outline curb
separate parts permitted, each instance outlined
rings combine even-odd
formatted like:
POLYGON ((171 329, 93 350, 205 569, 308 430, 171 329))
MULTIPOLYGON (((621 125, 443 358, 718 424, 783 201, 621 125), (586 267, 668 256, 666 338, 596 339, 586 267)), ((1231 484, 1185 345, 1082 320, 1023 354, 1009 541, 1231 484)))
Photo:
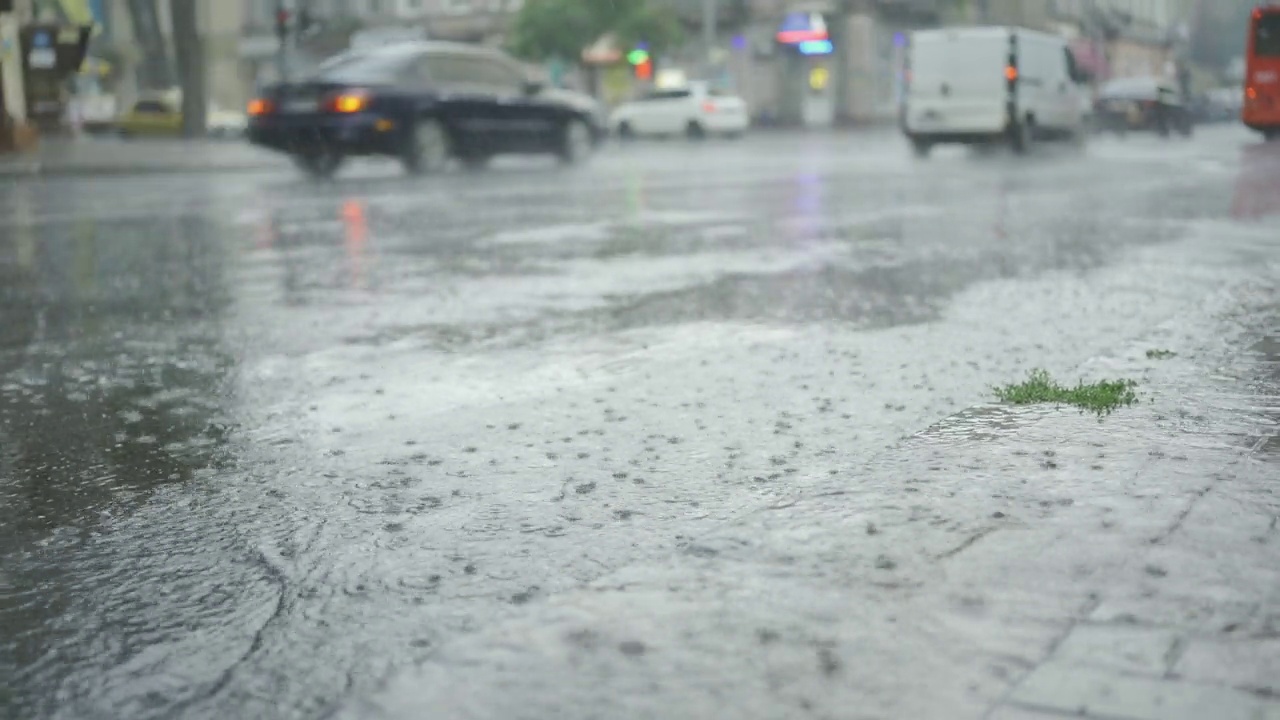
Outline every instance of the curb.
POLYGON ((155 175, 197 173, 228 173, 278 169, 284 167, 260 162, 247 163, 184 166, 172 165, 69 166, 47 165, 35 163, 23 166, 0 166, 0 179, 40 177, 108 177, 134 175, 155 175))

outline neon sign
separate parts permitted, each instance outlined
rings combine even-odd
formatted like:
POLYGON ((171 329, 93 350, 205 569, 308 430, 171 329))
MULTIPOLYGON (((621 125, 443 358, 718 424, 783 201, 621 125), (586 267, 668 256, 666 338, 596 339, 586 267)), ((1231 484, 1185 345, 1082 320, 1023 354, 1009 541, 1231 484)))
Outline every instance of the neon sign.
POLYGON ((803 55, 826 55, 834 53, 833 43, 829 40, 806 40, 797 44, 798 51, 803 55))
POLYGON ((830 42, 830 36, 823 16, 819 13, 796 12, 790 13, 784 18, 783 22, 776 35, 777 41, 784 44, 797 45, 808 42, 830 42))

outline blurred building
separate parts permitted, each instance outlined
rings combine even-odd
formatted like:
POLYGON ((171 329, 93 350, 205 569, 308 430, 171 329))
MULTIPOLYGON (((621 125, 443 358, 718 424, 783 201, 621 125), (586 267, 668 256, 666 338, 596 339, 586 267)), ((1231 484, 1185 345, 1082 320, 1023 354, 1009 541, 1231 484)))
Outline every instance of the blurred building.
POLYGON ((277 11, 283 6, 295 13, 305 11, 314 24, 297 45, 294 62, 304 68, 349 47, 355 37, 376 37, 382 32, 444 40, 499 45, 504 38, 511 21, 524 4, 524 0, 218 0, 243 7, 240 48, 243 81, 250 86, 275 80, 278 74, 277 57, 279 45, 275 32, 277 11))
MULTIPOLYGON (((152 28, 156 37, 144 37, 134 12, 137 8, 131 0, 46 0, 38 5, 47 13, 55 11, 72 22, 88 17, 96 26, 85 71, 101 78, 121 109, 127 107, 145 90, 176 84, 170 63, 173 42, 168 0, 161 0, 142 5, 153 15, 141 22, 143 27, 152 28), (158 42, 161 52, 146 52, 158 42)), ((224 0, 188 0, 197 6, 199 39, 205 54, 206 84, 210 101, 224 108, 238 107, 247 99, 239 67, 238 47, 243 9, 241 3, 224 0)))
POLYGON ((1009 24, 1062 34, 1072 40, 1077 59, 1098 78, 1146 76, 1173 76, 1178 53, 1189 37, 1189 23, 1197 4, 1196 0, 978 0, 972 6, 975 21, 996 24, 1009 24))
MULTIPOLYGON (((895 120, 904 86, 903 75, 907 35, 914 29, 937 26, 946 20, 950 3, 943 0, 720 0, 720 28, 716 48, 705 49, 700 38, 685 56, 691 65, 701 69, 704 56, 712 58, 713 79, 729 84, 745 98, 757 123, 768 125, 824 127, 840 124, 888 123, 895 120)), ((700 2, 685 2, 696 9, 700 2)))

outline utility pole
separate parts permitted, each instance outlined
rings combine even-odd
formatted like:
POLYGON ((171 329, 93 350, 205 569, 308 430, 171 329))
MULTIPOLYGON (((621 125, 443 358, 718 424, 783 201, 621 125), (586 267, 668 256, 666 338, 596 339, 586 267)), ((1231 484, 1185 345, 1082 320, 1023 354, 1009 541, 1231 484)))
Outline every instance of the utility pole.
POLYGON ((702 0, 702 20, 704 60, 706 71, 704 75, 709 78, 714 66, 714 50, 716 46, 717 30, 717 0, 702 0))
POLYGON ((290 40, 292 36, 291 27, 293 23, 292 10, 290 0, 276 0, 276 10, 275 14, 276 32, 279 43, 277 54, 277 68, 280 82, 286 82, 290 80, 290 40))

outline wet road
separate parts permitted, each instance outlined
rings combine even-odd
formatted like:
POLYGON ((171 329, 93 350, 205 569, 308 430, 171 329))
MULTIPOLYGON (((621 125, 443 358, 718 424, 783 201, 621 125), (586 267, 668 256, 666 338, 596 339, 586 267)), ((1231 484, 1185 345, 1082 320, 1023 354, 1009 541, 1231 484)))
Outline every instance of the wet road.
POLYGON ((487 628, 530 604, 629 565, 657 558, 777 497, 839 477, 904 435, 990 397, 988 388, 1040 366, 1064 375, 1159 325, 1193 313, 1215 289, 1259 281, 1256 241, 1275 232, 1280 154, 1234 128, 1208 128, 1189 144, 1143 138, 1095 143, 1087 153, 1049 149, 1031 161, 955 151, 916 163, 895 136, 761 136, 738 143, 660 144, 610 149, 589 167, 565 171, 530 162, 415 181, 376 165, 320 187, 275 172, 0 184, 0 693, 0 710, 21 718, 317 717, 426 657, 449 639, 487 628))

